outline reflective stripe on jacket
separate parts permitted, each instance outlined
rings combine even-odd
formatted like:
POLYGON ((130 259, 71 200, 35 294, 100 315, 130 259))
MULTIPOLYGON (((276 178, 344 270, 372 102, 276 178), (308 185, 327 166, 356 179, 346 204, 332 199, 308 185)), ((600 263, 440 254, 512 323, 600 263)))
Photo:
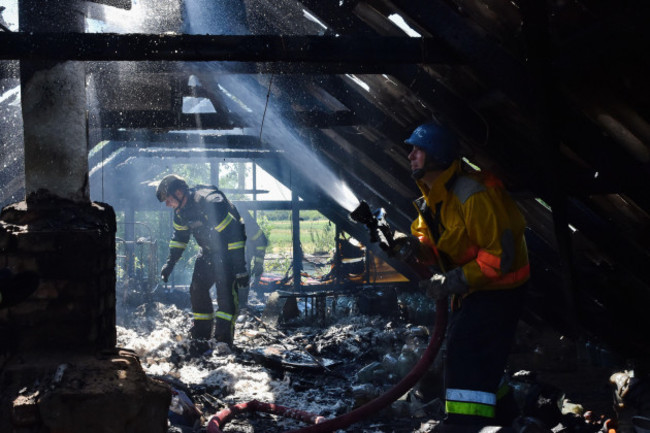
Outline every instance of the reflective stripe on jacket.
POLYGON ((246 252, 246 260, 249 265, 253 257, 259 258, 260 260, 264 260, 265 253, 269 243, 267 238, 262 229, 257 222, 249 212, 246 210, 241 214, 245 223, 246 235, 247 235, 246 252))
POLYGON ((186 205, 175 212, 173 223, 174 230, 170 244, 170 259, 178 259, 186 247, 192 235, 203 251, 226 255, 230 252, 244 248, 246 237, 243 223, 237 210, 221 191, 215 187, 207 186, 198 186, 188 191, 188 199, 186 205))
POLYGON ((529 266, 527 249, 524 236, 525 220, 516 204, 497 179, 478 174, 466 174, 462 172, 460 161, 456 161, 436 179, 429 190, 423 182, 417 183, 425 197, 415 203, 420 216, 412 223, 411 231, 424 244, 430 247, 432 251, 420 253, 419 259, 427 264, 434 264, 438 255, 449 262, 443 264, 446 272, 461 265, 471 291, 512 288, 519 286, 529 279, 529 266), (430 228, 426 221, 436 226, 430 228))

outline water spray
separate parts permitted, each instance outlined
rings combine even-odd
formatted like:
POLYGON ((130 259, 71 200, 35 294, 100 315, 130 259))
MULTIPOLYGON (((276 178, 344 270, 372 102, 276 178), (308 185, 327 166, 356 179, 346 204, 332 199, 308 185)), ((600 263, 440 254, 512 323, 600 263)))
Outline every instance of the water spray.
POLYGON ((345 210, 350 212, 359 206, 359 200, 352 191, 342 179, 340 179, 332 185, 332 196, 345 210))

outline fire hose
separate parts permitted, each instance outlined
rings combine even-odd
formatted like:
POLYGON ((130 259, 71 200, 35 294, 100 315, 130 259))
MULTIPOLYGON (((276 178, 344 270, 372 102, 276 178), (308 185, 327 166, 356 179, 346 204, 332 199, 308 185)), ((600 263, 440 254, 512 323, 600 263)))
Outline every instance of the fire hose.
POLYGON ((415 366, 404 378, 385 393, 362 406, 338 417, 328 420, 321 416, 268 403, 264 403, 254 400, 248 403, 234 405, 215 414, 207 424, 207 433, 222 433, 221 429, 233 415, 246 411, 260 411, 289 417, 313 424, 307 427, 290 431, 285 433, 321 433, 330 432, 345 428, 384 408, 396 400, 416 384, 435 359, 444 339, 447 321, 447 298, 436 301, 436 317, 434 325, 434 330, 426 350, 415 366))
MULTIPOLYGON (((433 332, 427 348, 420 359, 407 375, 402 378, 399 382, 383 394, 362 406, 338 417, 328 420, 321 416, 269 403, 263 403, 256 400, 250 402, 232 406, 217 413, 209 421, 207 427, 207 433, 222 433, 221 429, 233 415, 246 411, 261 411, 297 419, 313 425, 284 433, 328 433, 345 428, 381 410, 402 396, 418 382, 436 358, 444 339, 447 323, 447 297, 436 301, 436 315, 433 332)), ((386 242, 389 246, 393 241, 389 228, 371 212, 368 204, 363 201, 351 215, 352 219, 366 225, 371 232, 372 241, 386 242)), ((423 267, 413 266, 421 277, 426 277, 430 272, 423 267)))
POLYGON ((325 418, 321 416, 275 404, 269 403, 264 403, 257 400, 253 400, 249 402, 233 405, 219 412, 212 417, 208 424, 207 429, 208 433, 220 433, 223 431, 219 428, 224 425, 235 415, 246 411, 253 412, 264 412, 279 415, 312 424, 316 424, 325 420, 325 418))

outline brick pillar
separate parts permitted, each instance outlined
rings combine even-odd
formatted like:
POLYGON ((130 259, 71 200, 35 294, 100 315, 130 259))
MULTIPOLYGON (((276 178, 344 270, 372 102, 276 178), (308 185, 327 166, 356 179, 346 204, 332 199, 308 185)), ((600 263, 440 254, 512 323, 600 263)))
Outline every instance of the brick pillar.
POLYGON ((91 203, 83 205, 55 197, 40 197, 37 204, 18 203, 5 207, 0 214, 0 267, 7 267, 16 272, 27 270, 35 271, 40 277, 40 284, 36 292, 25 301, 11 308, 0 310, 0 327, 10 330, 9 348, 20 351, 74 348, 79 351, 94 351, 113 348, 116 342, 115 315, 115 216, 112 208, 105 204, 91 203))

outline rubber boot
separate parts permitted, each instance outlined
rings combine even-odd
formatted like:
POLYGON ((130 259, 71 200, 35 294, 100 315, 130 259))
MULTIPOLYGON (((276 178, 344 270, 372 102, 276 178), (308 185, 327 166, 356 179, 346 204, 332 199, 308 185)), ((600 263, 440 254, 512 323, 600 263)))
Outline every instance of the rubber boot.
POLYGON ((194 320, 193 325, 190 330, 190 335, 192 339, 199 340, 207 340, 210 338, 212 331, 212 320, 194 320))
POLYGON ((511 426, 515 419, 520 416, 520 411, 514 396, 512 389, 508 389, 506 393, 497 400, 496 407, 496 415, 495 419, 496 425, 505 426, 511 426))
POLYGON ((210 350, 210 345, 208 340, 202 339, 193 339, 190 343, 188 351, 189 358, 200 358, 208 354, 210 350))
POLYGON ((216 319, 214 334, 214 339, 218 342, 222 342, 228 344, 229 347, 233 348, 233 331, 231 323, 222 319, 216 319))
POLYGON ((210 349, 209 340, 212 330, 212 320, 194 320, 193 325, 190 330, 190 335, 191 339, 188 350, 188 354, 189 358, 200 358, 210 349))
POLYGON ((245 314, 247 313, 248 309, 248 302, 249 292, 250 290, 248 286, 244 286, 246 287, 240 287, 238 290, 239 306, 240 310, 240 314, 246 315, 245 314))

